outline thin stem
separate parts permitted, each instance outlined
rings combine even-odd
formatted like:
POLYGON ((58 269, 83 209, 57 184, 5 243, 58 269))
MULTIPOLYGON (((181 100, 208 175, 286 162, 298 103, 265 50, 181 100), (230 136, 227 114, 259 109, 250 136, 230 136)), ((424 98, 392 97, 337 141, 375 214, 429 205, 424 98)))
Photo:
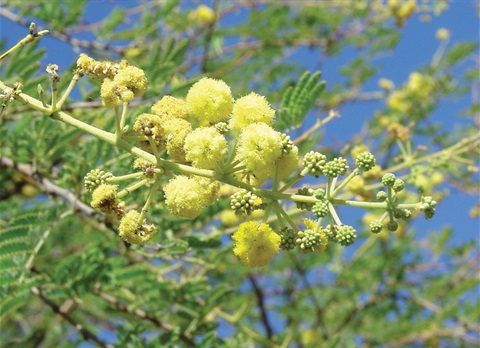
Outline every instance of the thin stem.
POLYGON ((286 182, 285 182, 284 186, 279 189, 278 192, 283 192, 289 188, 297 182, 304 178, 304 175, 300 175, 302 174, 299 172, 294 176, 292 177, 286 182))
POLYGON ((151 180, 147 178, 146 178, 120 191, 117 195, 118 198, 122 198, 132 192, 148 183, 151 180))
POLYGON ((59 100, 56 107, 57 109, 61 109, 66 100, 73 89, 75 85, 78 81, 80 77, 80 75, 76 73, 75 73, 72 78, 67 88, 60 99, 59 100))
POLYGON ((124 102, 122 106, 122 111, 120 123, 120 131, 123 135, 123 130, 125 126, 127 113, 128 109, 128 102, 124 102))
POLYGON ((113 183, 122 181, 126 180, 139 178, 144 176, 144 173, 142 172, 137 172, 133 173, 121 176, 117 176, 105 179, 109 183, 113 183))
POLYGON ((145 218, 151 204, 154 195, 157 191, 160 183, 160 177, 157 177, 154 183, 150 189, 148 196, 143 208, 137 221, 138 225, 142 224, 145 218))
POLYGON ((120 125, 121 121, 121 119, 120 121, 121 115, 120 116, 119 111, 118 107, 115 107, 114 112, 115 110, 115 136, 118 142, 121 138, 122 133, 122 129, 120 125))
POLYGON ((14 46, 8 50, 0 56, 0 61, 18 49, 35 40, 35 38, 38 38, 49 33, 49 31, 47 30, 43 30, 37 33, 33 33, 34 27, 35 29, 35 24, 32 22, 30 25, 30 30, 29 34, 22 39, 14 46))
POLYGON ((52 92, 51 99, 52 97, 51 106, 51 112, 52 114, 56 112, 57 110, 57 98, 58 86, 57 81, 56 79, 52 79, 52 92))
POLYGON ((338 187, 336 187, 332 194, 332 196, 334 196, 346 186, 354 177, 358 174, 359 170, 358 168, 355 168, 341 183, 338 187))
POLYGON ((274 201, 273 204, 275 208, 276 209, 277 209, 280 214, 288 223, 296 232, 299 232, 300 230, 296 223, 293 220, 285 211, 277 201, 274 201))
POLYGON ((148 138, 147 136, 150 145, 152 148, 153 153, 155 156, 157 160, 157 163, 161 163, 161 157, 160 159, 158 148, 157 148, 155 140, 154 141, 153 137, 149 136, 148 138))
POLYGON ((338 226, 342 225, 342 223, 334 207, 330 201, 328 204, 329 214, 333 219, 338 226))

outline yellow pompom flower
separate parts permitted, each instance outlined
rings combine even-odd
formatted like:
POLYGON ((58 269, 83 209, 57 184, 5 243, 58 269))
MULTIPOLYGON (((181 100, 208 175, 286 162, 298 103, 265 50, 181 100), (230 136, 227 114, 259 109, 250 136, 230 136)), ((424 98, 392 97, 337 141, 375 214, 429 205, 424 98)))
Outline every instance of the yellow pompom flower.
POLYGON ((206 169, 213 169, 222 164, 227 151, 228 144, 224 136, 214 127, 199 127, 185 137, 185 157, 188 162, 191 162, 194 167, 206 169))
POLYGON ((139 212, 135 210, 131 210, 126 213, 120 222, 119 229, 119 236, 126 242, 130 244, 142 244, 149 240, 153 235, 155 231, 155 227, 152 225, 143 224, 139 224, 138 220, 140 216, 139 212))
MULTIPOLYGON (((320 252, 321 252, 325 251, 328 244, 328 238, 324 230, 320 227, 318 230, 318 232, 320 236, 320 241, 319 245, 316 246, 315 251, 320 252)), ((315 230, 317 222, 311 219, 305 218, 304 221, 305 228, 308 230, 315 230)))
POLYGON ((281 134, 269 126, 264 123, 255 123, 245 127, 239 136, 236 150, 237 152, 236 156, 245 166, 248 172, 251 172, 257 179, 259 184, 275 174, 275 165, 282 155, 282 151, 283 147, 281 134))
POLYGON ((436 32, 436 38, 442 41, 445 41, 449 39, 450 37, 450 32, 448 29, 444 28, 439 28, 436 32))
POLYGON ((278 169, 278 179, 283 179, 289 176, 298 166, 298 148, 295 146, 290 149, 290 150, 288 154, 283 154, 278 160, 277 171, 278 169))
POLYGON ((184 119, 176 118, 162 117, 163 122, 162 125, 165 131, 166 137, 166 142, 167 152, 170 157, 176 161, 181 163, 185 163, 185 154, 184 145, 185 139, 188 134, 192 132, 192 127, 190 123, 184 119))
POLYGON ((389 91, 393 89, 394 87, 394 83, 390 80, 385 78, 381 78, 378 82, 379 87, 385 90, 389 91))
POLYGON ((103 80, 101 87, 101 95, 102 103, 105 107, 112 108, 117 107, 122 104, 121 96, 121 92, 113 82, 111 79, 107 78, 103 80))
POLYGON ((241 224, 236 232, 232 236, 234 243, 233 253, 245 264, 251 266, 264 266, 269 263, 271 257, 277 255, 278 253, 281 241, 281 237, 271 229, 269 225, 252 221, 249 221, 241 224))
POLYGON ((122 68, 128 66, 128 61, 123 60, 119 63, 115 63, 108 61, 97 61, 85 54, 80 54, 80 55, 77 61, 77 68, 83 71, 83 73, 87 74, 91 76, 96 79, 102 80, 106 78, 113 78, 118 72, 122 68))
MULTIPOLYGON (((147 79, 143 70, 134 66, 128 66, 119 70, 119 71, 112 80, 115 85, 123 87, 131 91, 135 97, 141 96, 146 92, 148 83, 147 79)), ((127 102, 131 100, 124 100, 123 101, 127 102)))
POLYGON ((230 88, 224 81, 207 78, 202 78, 191 87, 187 94, 186 99, 188 109, 190 116, 198 121, 201 126, 205 126, 211 124, 227 120, 233 108, 233 99, 230 88))
POLYGON ((243 97, 236 100, 233 109, 231 117, 229 121, 229 125, 231 129, 240 130, 249 124, 262 122, 272 127, 275 114, 275 112, 271 107, 265 97, 252 92, 246 96, 243 97))
POLYGON ((181 216, 192 219, 198 216, 203 208, 214 202, 218 197, 219 187, 219 183, 216 181, 212 183, 209 179, 198 177, 188 177, 182 175, 170 180, 168 184, 163 189, 165 194, 167 207, 172 214, 181 216))
POLYGON ((365 180, 370 181, 379 179, 382 175, 382 171, 381 166, 377 164, 371 170, 367 172, 363 172, 362 175, 362 176, 365 180))
POLYGON ((388 107, 394 110, 396 110, 402 112, 407 112, 410 106, 410 104, 407 99, 405 93, 402 91, 395 91, 388 97, 387 102, 388 107))
POLYGON ((167 138, 167 134, 163 123, 163 119, 159 116, 155 114, 143 113, 137 117, 133 129, 140 135, 149 137, 153 137, 157 146, 159 150, 163 149, 166 145, 167 138))
POLYGON ((190 12, 188 17, 190 21, 198 25, 207 25, 212 23, 215 22, 216 18, 215 12, 209 7, 205 5, 200 5, 191 12, 190 12))
POLYGON ((117 208, 120 202, 117 196, 117 186, 109 184, 102 184, 93 191, 92 196, 91 206, 100 210, 105 213, 114 212, 117 208))
POLYGON ((96 61, 92 58, 87 55, 82 53, 82 54, 79 55, 79 57, 76 62, 77 66, 77 68, 82 70, 86 73, 89 73, 93 68, 96 63, 96 61))
POLYGON ((356 159, 359 154, 363 152, 370 152, 369 148, 365 145, 363 144, 362 144, 354 146, 350 151, 350 154, 353 159, 356 159))
POLYGON ((184 119, 188 119, 188 111, 186 102, 184 100, 167 95, 163 97, 152 106, 151 111, 153 113, 161 116, 165 115, 171 117, 184 119))

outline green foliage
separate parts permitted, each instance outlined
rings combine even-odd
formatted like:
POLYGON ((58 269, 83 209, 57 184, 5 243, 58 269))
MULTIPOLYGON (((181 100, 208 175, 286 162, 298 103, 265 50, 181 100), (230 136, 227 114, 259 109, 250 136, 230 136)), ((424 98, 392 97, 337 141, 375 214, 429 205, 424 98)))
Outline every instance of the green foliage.
MULTIPOLYGON (((66 347, 92 343, 110 337, 116 347, 248 347, 286 347, 421 346, 469 347, 478 344, 479 296, 478 241, 454 238, 468 234, 462 224, 466 212, 455 212, 460 217, 446 226, 434 219, 419 224, 416 211, 408 222, 398 218, 397 232, 388 232, 385 226, 393 216, 383 216, 374 209, 354 215, 348 206, 337 213, 357 231, 355 245, 347 249, 332 242, 324 252, 300 253, 282 251, 265 268, 250 268, 240 264, 232 253, 231 233, 250 217, 229 215, 231 187, 221 187, 221 198, 192 220, 171 215, 165 206, 165 195, 158 188, 146 219, 157 227, 157 234, 146 245, 127 245, 118 236, 118 216, 98 214, 88 206, 91 195, 83 186, 83 176, 94 167, 120 175, 132 174, 134 157, 123 148, 118 148, 16 102, 8 102, 0 117, 0 316, 2 323, 2 347, 66 347), (383 220, 384 227, 378 234, 370 233, 370 222, 383 220), (78 324, 88 332, 78 332, 78 324)), ((88 52, 93 58, 116 62, 123 58, 144 70, 150 84, 146 95, 132 101, 125 120, 128 126, 165 94, 183 97, 192 84, 204 76, 226 80, 236 99, 253 91, 264 95, 276 112, 276 129, 289 131, 301 154, 319 150, 331 159, 356 157, 354 151, 372 151, 381 167, 359 175, 360 189, 348 184, 339 200, 375 201, 382 175, 392 171, 405 182, 405 189, 397 195, 407 201, 420 201, 419 194, 432 196, 440 208, 452 192, 462 198, 478 191, 478 130, 474 123, 479 104, 473 101, 452 128, 446 129, 436 113, 446 101, 470 94, 479 69, 471 64, 478 43, 452 41, 417 71, 432 89, 416 88, 408 76, 391 89, 375 87, 375 79, 385 74, 376 59, 394 51, 403 33, 386 2, 344 1, 265 3, 215 2, 216 21, 209 24, 195 24, 188 18, 195 4, 176 0, 160 2, 119 3, 99 20, 90 18, 93 3, 52 1, 5 1, 5 10, 39 20, 45 28, 65 35, 76 52, 88 52), (326 122, 351 122, 347 104, 362 105, 376 102, 361 128, 348 141, 341 127, 324 137, 326 122), (322 82, 320 72, 309 72, 323 67, 328 60, 341 77, 322 82), (328 115, 333 108, 343 114, 339 120, 321 116, 314 128, 305 128, 313 115, 328 115), (294 57, 311 52, 308 68, 294 57), (398 106, 392 101, 395 92, 404 93, 398 106), (92 38, 78 44, 76 32, 92 38), (334 139, 333 145, 319 140, 334 139)), ((36 98, 39 83, 43 89, 46 103, 51 104, 51 82, 43 66, 61 59, 46 51, 43 36, 20 48, 1 60, 0 81, 9 86, 21 81, 23 93, 36 98)), ((62 109, 80 121, 107 130, 115 129, 115 111, 100 107, 100 82, 83 79, 62 109)), ((60 66, 59 94, 68 87, 77 56, 60 66)), ((127 208, 141 210, 146 194, 141 189, 128 194, 127 208)), ((441 12, 444 0, 415 9, 425 15, 441 12)), ((293 203, 283 207, 300 227, 306 224, 293 203)), ((284 227, 272 213, 267 221, 278 234, 284 227)), ((403 20, 405 27, 421 15, 417 13, 403 20)), ((312 186, 325 187, 324 181, 314 179, 312 186)), ((14 43, 4 39, 3 52, 14 43)), ((55 35, 49 40, 65 40, 65 36, 55 35)), ((478 208, 473 207, 470 215, 478 217, 478 208)), ((297 193, 295 185, 283 194, 297 193)), ((322 180, 343 182, 344 177, 322 180)), ((284 181, 296 182, 295 174, 284 181)), ((398 199, 389 192, 389 202, 398 199)), ((125 134, 135 136, 130 127, 125 134)))
POLYGON ((299 82, 293 87, 291 86, 287 87, 283 94, 277 116, 276 127, 281 130, 291 130, 300 126, 308 112, 313 106, 326 86, 326 81, 320 81, 321 73, 317 72, 311 74, 308 72, 304 72, 300 78, 299 82))

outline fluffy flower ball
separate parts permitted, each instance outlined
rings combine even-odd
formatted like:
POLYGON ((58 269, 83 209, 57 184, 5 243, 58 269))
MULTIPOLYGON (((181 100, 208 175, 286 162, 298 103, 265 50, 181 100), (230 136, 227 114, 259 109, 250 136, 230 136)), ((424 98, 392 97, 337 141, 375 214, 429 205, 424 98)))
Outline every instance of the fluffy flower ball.
POLYGON ((239 135, 237 149, 237 158, 245 165, 246 169, 254 174, 260 183, 264 181, 275 173, 275 165, 282 155, 283 144, 281 135, 265 123, 257 123, 246 126, 239 135))
POLYGON ((273 120, 275 115, 275 111, 271 107, 265 97, 252 92, 246 96, 243 97, 236 100, 229 123, 230 128, 237 130, 240 130, 249 124, 261 122, 271 126, 273 125, 273 120))
POLYGON ((148 83, 147 79, 143 70, 134 66, 128 66, 120 70, 113 79, 114 84, 125 88, 131 91, 135 97, 141 96, 146 92, 148 83))
POLYGON ((219 188, 219 183, 215 182, 211 183, 209 179, 197 177, 189 177, 181 175, 169 181, 169 182, 163 189, 165 193, 167 207, 172 214, 192 219, 198 216, 203 208, 211 204, 218 198, 219 188))
POLYGON ((119 70, 117 74, 112 79, 106 78, 103 80, 101 88, 101 96, 103 105, 107 107, 117 107, 122 103, 131 101, 134 97, 141 96, 144 94, 147 88, 147 79, 143 70, 133 66, 126 66, 119 70))
POLYGON ((185 157, 188 162, 191 162, 194 167, 206 169, 214 169, 223 162, 224 157, 226 154, 228 145, 224 136, 214 127, 199 127, 186 136, 184 150, 185 148, 185 157))
POLYGON ((163 97, 152 106, 151 111, 154 114, 162 116, 164 115, 176 118, 187 119, 188 117, 188 111, 186 102, 184 100, 173 97, 168 95, 163 97))
POLYGON ((192 131, 192 127, 190 123, 184 119, 176 118, 162 117, 163 122, 162 124, 164 128, 166 136, 166 142, 167 152, 170 157, 178 162, 182 163, 185 162, 185 157, 184 144, 186 136, 192 131))
POLYGON ((120 201, 117 196, 117 186, 109 184, 102 184, 93 191, 92 196, 91 206, 100 210, 105 213, 109 213, 115 211, 120 201))
POLYGON ((227 120, 233 108, 233 99, 230 88, 224 81, 207 78, 202 78, 190 88, 186 98, 187 105, 190 116, 198 121, 201 126, 205 126, 214 123, 225 121, 227 120))
POLYGON ((126 213, 124 217, 121 219, 119 227, 119 235, 122 239, 128 243, 133 244, 142 244, 149 240, 154 235, 155 229, 153 225, 139 224, 138 220, 140 216, 139 212, 135 210, 131 210, 126 213))
POLYGON ((281 237, 272 230, 268 224, 251 221, 241 224, 236 232, 232 236, 234 243, 233 253, 245 264, 251 266, 265 266, 270 261, 271 257, 277 255, 278 253, 281 241, 281 237))

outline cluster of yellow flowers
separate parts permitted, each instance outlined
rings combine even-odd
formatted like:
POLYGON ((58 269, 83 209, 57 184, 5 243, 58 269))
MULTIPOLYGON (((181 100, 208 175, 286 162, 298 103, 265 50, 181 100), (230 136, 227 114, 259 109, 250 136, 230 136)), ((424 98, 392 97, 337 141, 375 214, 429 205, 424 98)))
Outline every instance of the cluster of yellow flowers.
POLYGON ((80 71, 89 75, 96 79, 102 80, 101 90, 101 94, 103 105, 107 107, 117 107, 123 103, 131 101, 134 97, 138 97, 143 95, 147 89, 147 79, 143 70, 133 66, 130 66, 126 60, 122 60, 118 65, 107 61, 97 61, 82 53, 77 61, 77 67, 80 71))
MULTIPOLYGON (((288 136, 273 129, 275 112, 265 97, 254 93, 235 99, 225 81, 209 78, 202 78, 189 89, 185 99, 165 95, 154 104, 149 112, 138 115, 132 127, 143 149, 157 156, 162 156, 173 162, 201 169, 212 170, 215 174, 213 179, 186 173, 176 175, 169 170, 165 174, 171 179, 162 187, 167 207, 172 214, 192 219, 198 216, 203 208, 217 200, 219 196, 220 180, 227 175, 233 179, 257 187, 270 178, 278 180, 286 177, 296 169, 298 164, 298 150, 288 136)), ((97 61, 82 54, 77 62, 78 72, 90 75, 101 82, 101 96, 103 104, 108 107, 126 106, 134 97, 141 96, 147 89, 147 80, 143 71, 122 61, 118 64, 97 61)), ((143 243, 153 235, 153 228, 145 223, 145 214, 134 211, 124 212, 122 207, 118 208, 117 186, 105 183, 93 191, 92 205, 106 213, 115 213, 120 220, 119 235, 129 243, 143 243)), ((157 173, 164 174, 163 168, 157 168, 138 157, 134 163, 134 168, 142 170, 145 179, 154 180, 157 173)), ((264 248, 262 240, 280 240, 279 235, 266 233, 272 229, 253 223, 260 226, 256 247, 252 249, 264 248)), ((261 261, 246 261, 254 259, 252 255, 240 259, 249 264, 263 264, 268 257, 261 261)), ((266 249, 278 251, 278 246, 266 249)), ((128 194, 128 189, 121 193, 128 194)))
MULTIPOLYGON (((153 153, 164 150, 172 160, 178 163, 190 165, 196 168, 214 170, 220 176, 228 172, 238 179, 251 185, 258 186, 268 179, 276 176, 278 180, 284 178, 294 171, 298 163, 298 149, 290 140, 288 136, 272 129, 275 113, 265 97, 252 93, 235 100, 228 85, 224 81, 208 78, 202 78, 189 89, 185 100, 166 95, 153 105, 150 112, 138 115, 133 128, 137 134, 147 140, 142 141, 142 147, 153 153)), ((166 196, 166 204, 172 213, 183 217, 194 218, 199 214, 202 208, 215 200, 217 190, 209 188, 206 195, 193 193, 202 192, 209 183, 195 176, 187 177, 181 176, 172 179, 164 189, 166 196)))
POLYGON ((421 103, 429 99, 435 85, 431 77, 422 74, 417 72, 414 72, 409 75, 408 83, 402 88, 390 94, 387 100, 388 107, 395 111, 405 113, 409 113, 414 107, 416 103, 421 103))
POLYGON ((373 2, 369 3, 372 9, 376 12, 383 15, 387 19, 393 17, 397 26, 402 27, 407 19, 411 17, 415 12, 417 8, 416 0, 387 0, 386 2, 383 0, 373 0, 373 2))
MULTIPOLYGON (((119 236, 128 243, 140 244, 149 240, 155 232, 155 226, 146 223, 146 215, 154 193, 162 186, 166 205, 171 214, 190 219, 198 217, 202 210, 216 201, 220 194, 220 181, 240 189, 231 193, 231 207, 237 215, 253 217, 254 211, 273 208, 283 228, 278 234, 267 223, 268 212, 261 222, 251 221, 243 222, 232 236, 234 243, 233 253, 245 264, 251 266, 265 266, 281 249, 288 251, 297 247, 305 252, 323 252, 330 241, 345 246, 352 245, 357 236, 354 228, 343 224, 337 215, 331 202, 334 180, 328 181, 326 190, 300 189, 294 199, 299 208, 311 211, 318 220, 304 219, 305 228, 301 230, 286 215, 282 208, 258 187, 267 180, 273 179, 274 190, 278 189, 280 181, 289 177, 299 166, 298 149, 287 134, 277 131, 273 128, 275 112, 265 97, 253 93, 234 99, 228 85, 224 81, 203 77, 188 90, 185 100, 171 96, 164 96, 151 107, 150 111, 137 116, 131 129, 123 127, 117 116, 117 140, 127 132, 129 138, 139 142, 144 150, 154 155, 158 161, 151 163, 142 158, 135 159, 134 168, 142 171, 119 178, 99 170, 92 170, 85 178, 92 193, 91 205, 105 213, 112 213, 120 220, 119 236), (125 204, 119 199, 149 182, 153 184, 143 209, 125 212, 125 204), (140 178, 139 182, 119 192, 115 183, 130 178, 140 178), (330 222, 324 228, 320 225, 327 214, 330 222), (169 182, 161 184, 166 176, 169 182)), ((118 106, 123 103, 124 114, 129 101, 145 92, 147 81, 143 71, 123 61, 118 65, 94 60, 82 55, 77 62, 79 71, 89 74, 102 81, 102 100, 105 106, 118 106)), ((350 171, 346 159, 339 157, 328 161, 326 155, 311 150, 304 157, 297 177, 324 175, 331 180, 350 171)), ((356 176, 361 172, 371 172, 370 178, 378 176, 381 171, 373 155, 363 146, 357 146, 352 151, 357 167, 347 178, 345 184, 351 192, 367 198, 370 193, 363 191, 364 180, 370 180, 368 175, 356 176)), ((414 72, 405 87, 392 93, 388 98, 389 108, 404 112, 408 111, 410 98, 428 98, 433 86, 431 78, 414 72)), ((387 227, 391 232, 398 229, 398 223, 393 219, 405 219, 412 213, 391 207, 391 212, 372 222, 370 228, 373 234, 383 230, 383 220, 389 216, 387 227)), ((402 192, 404 182, 395 178, 393 174, 385 174, 381 180, 389 191, 402 192)), ((425 209, 432 217, 436 202, 430 198, 424 202, 425 209)), ((386 91, 392 90, 394 85, 385 80, 381 83, 386 91)), ((385 201, 389 197, 385 191, 377 199, 385 201)))

